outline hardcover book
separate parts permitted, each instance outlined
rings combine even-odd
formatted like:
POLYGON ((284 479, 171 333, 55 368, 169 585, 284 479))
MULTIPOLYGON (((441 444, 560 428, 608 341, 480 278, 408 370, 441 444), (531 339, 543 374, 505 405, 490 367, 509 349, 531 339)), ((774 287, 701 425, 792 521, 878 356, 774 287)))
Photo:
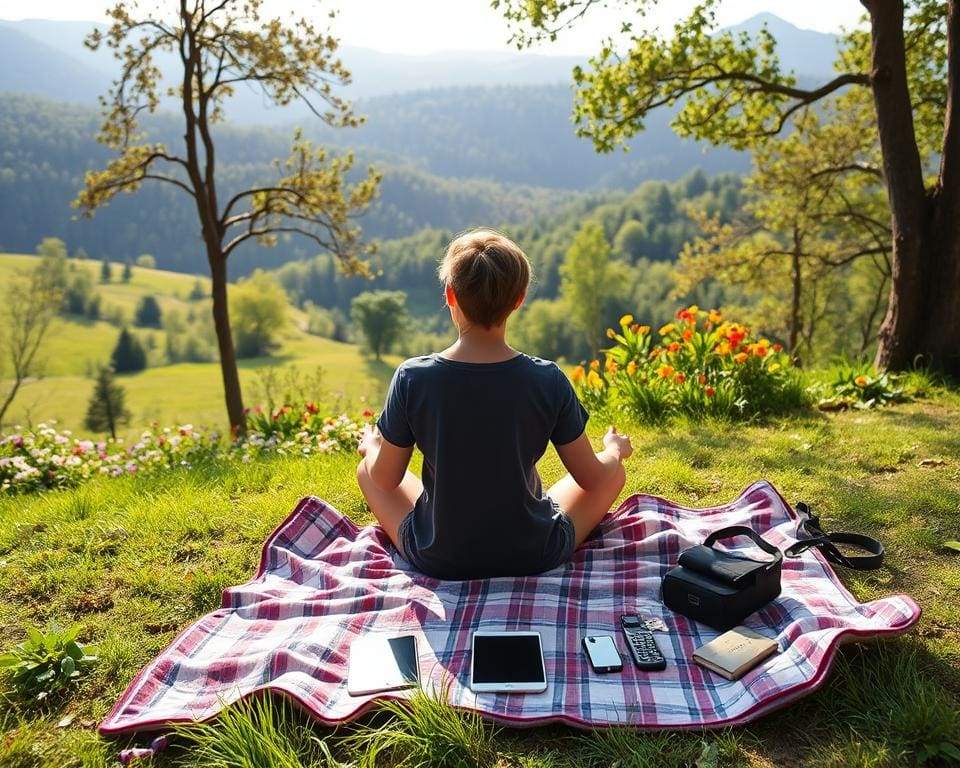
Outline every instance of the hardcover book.
POLYGON ((730 680, 735 680, 779 650, 778 643, 774 640, 761 635, 746 627, 738 626, 700 647, 693 653, 693 660, 698 664, 730 680))

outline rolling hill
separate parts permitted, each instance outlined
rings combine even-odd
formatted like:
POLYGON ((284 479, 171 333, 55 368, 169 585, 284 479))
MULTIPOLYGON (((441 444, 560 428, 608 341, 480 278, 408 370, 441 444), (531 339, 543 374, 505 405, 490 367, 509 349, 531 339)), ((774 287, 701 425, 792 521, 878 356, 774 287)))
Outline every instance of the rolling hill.
MULTIPOLYGON (((108 360, 120 331, 116 325, 103 321, 93 322, 72 316, 57 318, 42 351, 44 376, 23 386, 5 420, 7 424, 33 425, 55 419, 60 427, 86 433, 82 423, 94 383, 90 373, 108 360)), ((278 371, 294 366, 306 377, 322 367, 322 390, 312 396, 335 407, 357 410, 380 401, 398 358, 390 356, 379 362, 363 357, 358 346, 307 335, 303 313, 290 306, 289 324, 273 356, 239 361, 241 380, 249 405, 257 404, 259 371, 272 368, 278 371)), ((138 434, 144 425, 156 419, 165 424, 189 422, 211 426, 222 425, 226 419, 219 362, 161 364, 164 335, 160 330, 132 329, 149 347, 152 335, 154 350, 148 353, 154 365, 141 372, 117 376, 127 393, 126 401, 132 415, 128 438, 138 434)), ((194 276, 134 267, 131 282, 96 286, 103 299, 104 315, 117 307, 130 319, 137 301, 146 294, 155 296, 163 311, 209 313, 209 299, 189 300, 195 280, 194 276)), ((36 263, 37 256, 0 254, 0 281, 36 263)), ((99 278, 100 262, 71 260, 70 264, 99 278)), ((5 368, 0 365, 0 392, 6 392, 5 368)))

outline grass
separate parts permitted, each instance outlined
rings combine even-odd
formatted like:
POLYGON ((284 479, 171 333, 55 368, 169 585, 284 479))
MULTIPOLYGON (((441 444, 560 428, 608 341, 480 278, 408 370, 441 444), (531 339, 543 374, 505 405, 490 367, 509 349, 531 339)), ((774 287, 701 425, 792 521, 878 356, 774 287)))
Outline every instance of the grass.
MULTIPOLYGON (((881 645, 846 648, 823 690, 746 728, 721 732, 650 734, 615 729, 592 735, 560 727, 500 731, 421 696, 407 709, 368 715, 358 725, 333 731, 316 726, 286 704, 268 698, 233 708, 215 723, 183 733, 173 748, 154 759, 157 766, 409 766, 488 765, 500 768, 547 768, 629 766, 873 767, 960 764, 953 756, 960 740, 960 557, 942 546, 960 530, 960 394, 936 388, 929 399, 875 411, 809 415, 734 428, 722 423, 674 424, 658 428, 625 427, 636 446, 624 494, 645 491, 699 506, 728 500, 757 477, 767 477, 791 500, 807 500, 829 530, 854 529, 880 538, 887 546, 887 565, 879 571, 839 575, 862 601, 901 591, 912 595, 924 609, 919 625, 910 635, 881 645), (942 459, 944 464, 921 465, 926 458, 942 459)), ((361 524, 371 522, 353 478, 355 456, 333 455, 308 458, 280 457, 248 464, 219 463, 197 470, 97 481, 73 490, 0 500, 0 652, 23 640, 26 625, 82 623, 81 642, 97 645, 101 664, 67 696, 38 711, 16 703, 0 710, 0 766, 110 766, 126 741, 104 741, 93 730, 138 670, 192 620, 218 606, 222 588, 246 580, 254 571, 263 540, 303 495, 316 493, 361 524)), ((558 479, 563 468, 551 449, 539 465, 546 484, 558 479)), ((606 425, 594 422, 590 432, 597 439, 606 425)))
MULTIPOLYGON (((61 428, 83 432, 83 420, 94 385, 91 375, 98 365, 108 362, 120 330, 108 322, 59 317, 55 321, 42 350, 43 376, 24 385, 4 421, 28 426, 55 419, 61 428)), ((399 358, 391 355, 379 362, 362 357, 358 347, 312 336, 302 331, 303 314, 291 306, 289 323, 273 356, 243 360, 239 363, 241 383, 249 404, 254 406, 259 372, 269 369, 294 367, 305 373, 323 369, 323 391, 311 395, 317 399, 325 399, 331 407, 362 409, 365 403, 379 403, 399 358)), ((167 424, 221 425, 225 420, 222 380, 219 363, 180 363, 151 367, 142 372, 117 377, 126 391, 126 403, 133 416, 125 437, 137 435, 144 425, 154 420, 167 424)), ((145 295, 155 295, 164 313, 176 308, 181 311, 209 312, 209 299, 191 302, 187 299, 196 277, 134 266, 130 283, 119 283, 120 267, 115 267, 114 282, 95 287, 102 296, 104 314, 112 306, 121 308, 129 320, 137 303, 145 295)), ((0 281, 17 270, 33 267, 38 257, 0 253, 0 281)), ((99 281, 100 261, 70 261, 71 265, 88 271, 99 281)), ((141 337, 154 336, 158 353, 164 349, 164 331, 137 329, 141 337)), ((5 382, 0 380, 0 392, 6 392, 5 382)))

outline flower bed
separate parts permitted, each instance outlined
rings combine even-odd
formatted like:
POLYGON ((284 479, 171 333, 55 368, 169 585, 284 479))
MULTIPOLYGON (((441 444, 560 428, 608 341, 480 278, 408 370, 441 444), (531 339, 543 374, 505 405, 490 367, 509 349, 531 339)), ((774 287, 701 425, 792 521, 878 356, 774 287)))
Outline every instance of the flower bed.
POLYGON ((585 407, 592 412, 623 412, 642 422, 656 421, 673 414, 743 419, 789 411, 808 404, 800 375, 781 346, 766 339, 752 340, 750 330, 742 324, 725 321, 717 310, 704 311, 695 305, 677 311, 676 321, 659 328, 657 344, 649 326, 636 324, 632 315, 624 315, 620 320, 620 332, 608 328, 607 335, 616 345, 604 351, 604 364, 594 359, 587 367, 577 366, 569 374, 585 407))
POLYGON ((241 439, 225 442, 218 433, 187 424, 177 427, 163 427, 153 424, 141 434, 136 442, 128 443, 122 439, 100 441, 76 438, 69 430, 58 431, 53 424, 42 424, 34 431, 24 431, 18 428, 11 434, 0 437, 0 493, 15 493, 75 486, 94 477, 116 477, 126 474, 147 473, 225 457, 240 457, 242 462, 271 453, 308 455, 356 449, 362 424, 373 418, 373 412, 365 411, 362 419, 351 419, 346 415, 322 417, 315 405, 310 403, 299 409, 288 405, 271 413, 257 408, 248 414, 247 434, 241 439))

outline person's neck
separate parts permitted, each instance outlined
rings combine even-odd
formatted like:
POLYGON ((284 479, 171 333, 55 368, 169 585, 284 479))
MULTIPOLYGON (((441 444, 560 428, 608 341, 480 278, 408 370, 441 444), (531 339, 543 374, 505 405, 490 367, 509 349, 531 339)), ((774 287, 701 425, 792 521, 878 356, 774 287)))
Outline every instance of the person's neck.
POLYGON ((517 356, 518 351, 509 346, 505 339, 505 324, 488 329, 481 326, 470 326, 460 329, 459 338, 449 347, 443 350, 440 355, 445 358, 457 361, 479 363, 492 363, 505 361, 517 356))

